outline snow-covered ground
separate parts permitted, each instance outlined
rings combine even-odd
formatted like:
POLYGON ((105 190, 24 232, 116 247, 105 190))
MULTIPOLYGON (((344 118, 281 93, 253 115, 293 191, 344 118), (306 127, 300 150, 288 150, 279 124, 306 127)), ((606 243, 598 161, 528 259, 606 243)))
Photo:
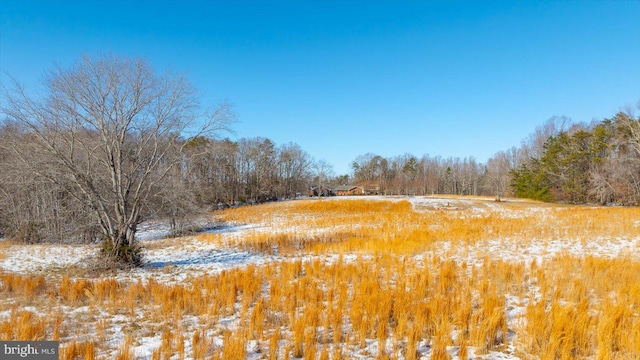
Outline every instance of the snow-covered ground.
MULTIPOLYGON (((146 249, 144 254, 147 264, 144 268, 123 274, 124 277, 145 277, 162 272, 166 275, 174 273, 165 268, 174 269, 177 275, 193 272, 216 273, 226 269, 251 263, 260 264, 278 259, 278 257, 252 253, 197 240, 194 236, 163 240, 169 233, 169 228, 160 224, 142 226, 137 238, 146 249), (158 242, 165 242, 160 246, 154 245, 158 242)), ((501 238, 482 243, 475 246, 452 246, 450 242, 444 241, 436 245, 439 255, 445 254, 453 259, 470 264, 479 263, 488 254, 497 259, 529 263, 552 257, 560 253, 565 253, 578 256, 588 256, 613 257, 626 255, 631 256, 640 256, 640 238, 601 238, 586 242, 575 239, 557 239, 543 242, 523 242, 518 239, 501 238)), ((97 256, 98 245, 4 245, 4 258, 0 259, 0 267, 7 271, 18 273, 46 273, 74 265, 82 266, 90 258, 97 256)), ((366 199, 374 201, 391 201, 409 200, 417 212, 438 209, 453 210, 468 209, 464 214, 480 214, 490 211, 500 211, 502 216, 529 216, 536 213, 541 214, 545 211, 546 207, 533 207, 522 209, 520 213, 506 209, 487 198, 468 199, 421 197, 391 197, 374 196, 370 197, 334 197, 331 201, 346 201, 356 199, 366 199)), ((251 232, 276 233, 284 231, 275 223, 264 224, 222 225, 204 232, 222 234, 222 243, 244 236, 251 232)), ((313 235, 319 235, 327 229, 289 229, 313 235)))
MULTIPOLYGON (((274 260, 274 257, 226 247, 221 247, 220 245, 197 240, 194 235, 173 240, 161 240, 169 244, 159 247, 150 246, 145 252, 145 259, 146 265, 142 268, 118 275, 119 280, 129 280, 132 276, 143 279, 152 276, 157 280, 164 279, 164 281, 179 282, 190 276, 198 274, 215 274, 227 269, 253 264, 259 265, 274 260)), ((205 231, 205 233, 221 234, 228 237, 237 237, 250 230, 255 229, 256 225, 226 225, 205 231)))
MULTIPOLYGON (((254 232, 274 233, 283 230, 278 228, 278 223, 269 223, 220 226, 207 231, 220 235, 220 241, 208 243, 191 236, 174 239, 162 239, 170 233, 168 227, 160 223, 142 225, 138 238, 145 249, 146 266, 131 271, 118 273, 115 278, 124 281, 135 281, 152 277, 159 282, 179 282, 191 276, 217 273, 224 270, 251 264, 259 265, 274 261, 284 261, 282 257, 254 253, 220 245, 254 232)), ((501 238, 475 245, 457 245, 444 241, 437 244, 433 255, 444 256, 472 265, 480 265, 488 254, 494 259, 527 263, 540 262, 561 253, 582 256, 589 255, 603 257, 627 256, 640 257, 640 238, 602 238, 587 242, 569 239, 559 239, 543 242, 521 242, 517 239, 501 238)), ((34 245, 30 246, 4 245, 0 263, 0 271, 27 274, 41 274, 54 277, 63 269, 70 266, 82 266, 91 258, 97 255, 98 245, 34 245)), ((389 197, 373 197, 334 198, 330 201, 346 201, 356 199, 368 199, 372 201, 407 200, 412 203, 414 210, 422 212, 437 210, 466 210, 464 216, 474 216, 493 211, 503 212, 505 216, 519 216, 544 213, 546 205, 523 207, 520 214, 504 208, 502 204, 488 198, 389 197)), ((150 359, 152 350, 158 347, 161 341, 159 335, 139 338, 135 349, 136 358, 150 359)), ((524 305, 508 297, 509 319, 517 318, 523 311, 524 305)), ((470 358, 495 359, 518 359, 511 354, 496 352, 475 356, 472 348, 470 358)), ((377 354, 377 342, 372 341, 364 351, 350 354, 352 358, 367 358, 366 354, 377 354)), ((115 335, 112 341, 123 341, 122 329, 115 325, 109 332, 115 335)), ((427 360, 430 356, 427 343, 420 343, 421 352, 427 360)), ((354 261, 359 257, 347 254, 342 256, 345 261, 354 261)), ((261 358, 262 354, 249 351, 249 358, 261 358)), ((330 263, 338 257, 330 254, 323 258, 330 263)), ((449 352, 456 359, 456 349, 452 347, 449 352)), ((187 338, 187 353, 191 346, 187 338)), ((0 318, 8 316, 5 312, 0 314, 0 318)), ((416 255, 415 259, 420 260, 423 255, 416 255)), ((323 231, 306 229, 317 233, 323 231)), ((302 260, 310 260, 309 255, 302 260)))

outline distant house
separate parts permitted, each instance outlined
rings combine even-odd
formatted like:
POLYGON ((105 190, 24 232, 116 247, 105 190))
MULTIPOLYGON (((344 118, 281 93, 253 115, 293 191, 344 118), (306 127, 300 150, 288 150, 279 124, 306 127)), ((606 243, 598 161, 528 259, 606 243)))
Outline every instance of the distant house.
POLYGON ((381 188, 379 183, 374 181, 363 181, 357 184, 362 189, 363 189, 364 194, 369 195, 380 195, 381 193, 381 188))
POLYGON ((322 186, 324 187, 311 186, 309 190, 309 197, 320 196, 333 196, 334 192, 330 188, 326 187, 322 186))
POLYGON ((365 193, 364 189, 358 186, 353 185, 349 185, 347 186, 338 186, 333 189, 333 191, 336 196, 357 195, 364 195, 365 193))

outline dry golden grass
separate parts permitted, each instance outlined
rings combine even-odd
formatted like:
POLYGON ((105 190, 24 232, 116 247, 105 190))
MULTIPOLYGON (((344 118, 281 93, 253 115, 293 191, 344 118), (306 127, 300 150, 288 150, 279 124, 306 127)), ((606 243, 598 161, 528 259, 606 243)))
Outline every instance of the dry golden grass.
POLYGON ((23 341, 34 340, 47 340, 47 329, 50 325, 45 316, 39 316, 30 311, 19 311, 14 308, 6 320, 0 321, 0 340, 4 341, 19 340, 23 341))
POLYGON ((585 241, 598 236, 619 237, 640 236, 640 227, 635 221, 640 218, 640 210, 636 208, 551 207, 546 204, 530 203, 528 208, 521 202, 484 202, 492 205, 483 212, 468 210, 417 212, 408 201, 309 200, 284 203, 265 204, 258 207, 244 207, 225 211, 219 218, 224 221, 237 223, 276 224, 271 232, 256 230, 230 243, 219 234, 205 234, 198 237, 204 241, 218 242, 248 250, 280 255, 297 254, 301 252, 318 254, 342 252, 347 253, 361 252, 372 253, 415 254, 431 250, 434 244, 443 241, 449 241, 454 245, 472 245, 495 239, 520 239, 523 247, 533 242, 557 239, 571 239, 585 241))
POLYGON ((78 342, 75 340, 73 340, 61 347, 60 352, 60 359, 67 360, 75 360, 77 359, 92 360, 96 358, 96 350, 95 343, 91 342, 78 342))
POLYGON ((153 359, 188 358, 240 359, 257 350, 266 358, 338 359, 354 354, 382 359, 393 358, 400 353, 406 359, 420 358, 419 343, 428 344, 432 359, 448 359, 452 348, 463 358, 474 348, 476 354, 506 350, 510 343, 521 358, 560 359, 634 359, 640 354, 640 262, 634 247, 614 257, 578 256, 562 253, 528 262, 502 260, 486 253, 470 264, 460 260, 468 249, 478 249, 497 239, 510 239, 523 249, 536 244, 560 240, 586 246, 603 239, 640 237, 640 208, 557 207, 537 204, 480 202, 476 205, 454 210, 415 210, 408 201, 314 200, 260 205, 224 211, 220 216, 228 222, 265 224, 282 230, 266 233, 258 229, 240 237, 215 234, 200 235, 197 239, 266 254, 278 254, 282 261, 231 269, 214 275, 191 276, 178 283, 165 283, 152 279, 123 282, 112 278, 76 279, 66 276, 57 279, 0 272, 0 308, 9 314, 0 320, 0 340, 40 340, 58 338, 63 342, 62 358, 133 358, 133 349, 139 338, 158 336, 161 344, 152 354, 153 359), (129 319, 122 328, 126 339, 116 348, 107 348, 105 342, 111 337, 114 314, 129 319), (20 303, 39 308, 38 312, 22 310, 20 303), (77 322, 92 320, 91 332, 77 322), (89 308, 80 315, 71 313, 79 308, 89 308))

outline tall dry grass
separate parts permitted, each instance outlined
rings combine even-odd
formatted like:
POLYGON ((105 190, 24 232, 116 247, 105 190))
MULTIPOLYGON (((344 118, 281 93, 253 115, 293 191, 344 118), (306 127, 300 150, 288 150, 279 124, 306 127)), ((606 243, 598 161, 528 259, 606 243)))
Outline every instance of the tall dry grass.
POLYGON ((247 250, 280 255, 280 261, 242 267, 168 283, 152 279, 122 282, 111 278, 88 279, 54 278, 0 272, 0 308, 9 314, 0 318, 0 340, 37 340, 59 338, 63 344, 63 358, 131 358, 135 338, 158 336, 161 340, 152 357, 238 359, 257 351, 267 358, 341 358, 356 355, 387 359, 401 354, 405 359, 420 358, 420 344, 426 344, 432 359, 450 359, 452 351, 462 358, 473 348, 476 354, 515 349, 516 356, 546 359, 633 359, 640 353, 640 263, 632 248, 614 258, 560 254, 529 262, 494 259, 489 252, 478 262, 469 263, 448 258, 470 248, 476 249, 495 239, 515 240, 522 248, 560 239, 585 246, 602 239, 639 237, 640 210, 624 208, 546 207, 500 204, 478 211, 469 209, 416 211, 408 201, 313 200, 271 204, 223 211, 221 217, 230 222, 270 224, 281 230, 274 233, 251 232, 246 236, 201 235, 198 239, 247 250), (105 345, 112 336, 115 316, 128 318, 128 326, 121 326, 125 340, 113 349, 105 345), (85 332, 78 322, 92 320, 97 330, 85 332), (40 311, 20 310, 24 303, 40 311), (85 309, 81 319, 72 309, 85 309), (445 241, 450 249, 441 250, 445 241))
POLYGON ((281 255, 305 253, 338 253, 409 254, 422 253, 432 250, 434 244, 447 241, 454 245, 466 246, 497 239, 517 239, 521 246, 558 239, 567 239, 583 242, 602 236, 610 238, 640 236, 640 227, 636 221, 640 216, 640 210, 635 208, 575 207, 523 206, 519 203, 496 203, 480 212, 472 210, 440 210, 424 212, 415 211, 409 201, 308 200, 283 203, 264 204, 259 207, 246 207, 228 210, 219 216, 222 221, 238 223, 266 224, 272 226, 272 231, 265 232, 258 229, 234 240, 222 240, 225 236, 218 234, 205 234, 200 236, 200 240, 218 242, 248 250, 281 255))

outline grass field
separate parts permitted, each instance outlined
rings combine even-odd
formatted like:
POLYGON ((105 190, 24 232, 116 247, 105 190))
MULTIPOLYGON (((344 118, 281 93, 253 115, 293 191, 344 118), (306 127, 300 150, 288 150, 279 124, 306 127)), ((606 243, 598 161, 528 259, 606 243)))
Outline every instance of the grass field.
POLYGON ((62 359, 242 359, 342 359, 640 359, 640 208, 559 206, 534 202, 452 197, 353 197, 288 201, 227 210, 213 214, 221 227, 210 232, 187 238, 142 241, 148 265, 138 270, 97 275, 82 265, 97 252, 94 246, 23 245, 0 243, 0 340, 61 340, 62 359))

